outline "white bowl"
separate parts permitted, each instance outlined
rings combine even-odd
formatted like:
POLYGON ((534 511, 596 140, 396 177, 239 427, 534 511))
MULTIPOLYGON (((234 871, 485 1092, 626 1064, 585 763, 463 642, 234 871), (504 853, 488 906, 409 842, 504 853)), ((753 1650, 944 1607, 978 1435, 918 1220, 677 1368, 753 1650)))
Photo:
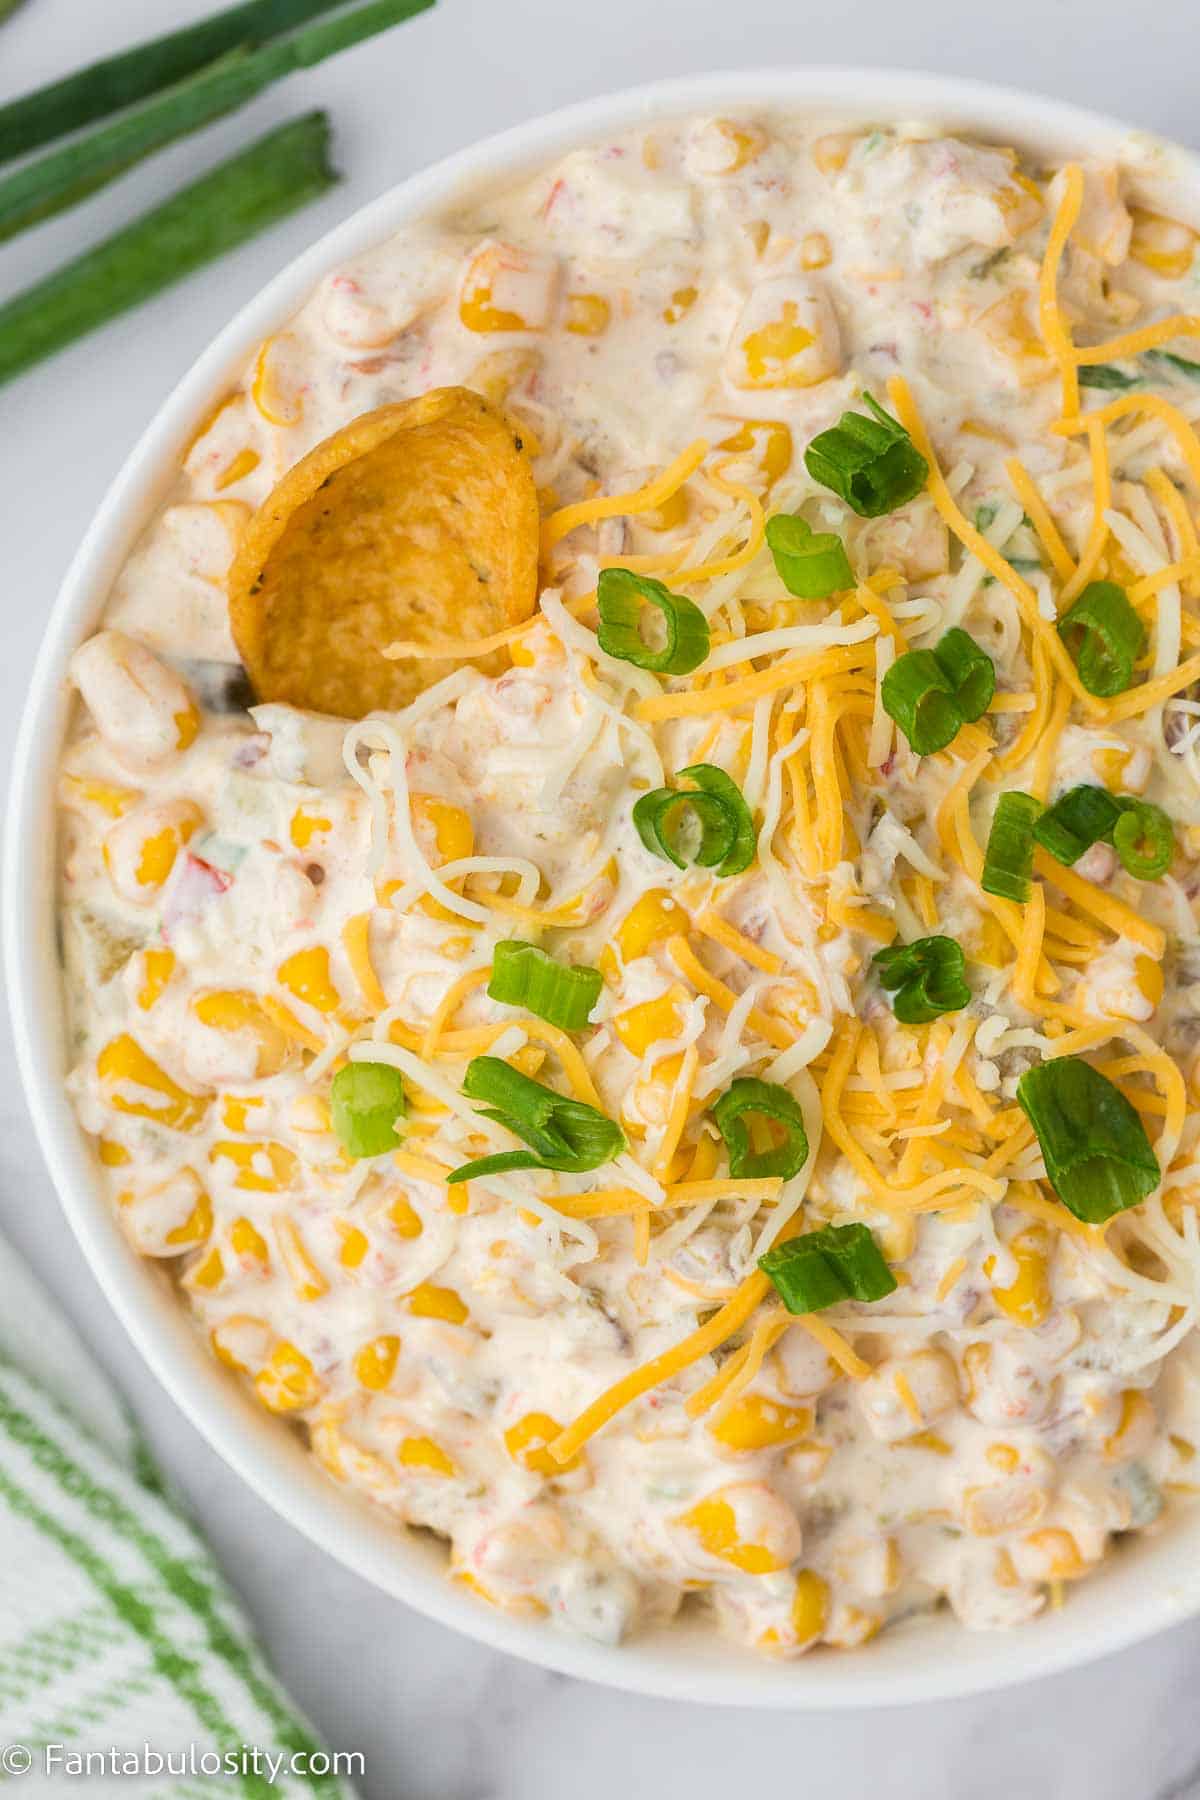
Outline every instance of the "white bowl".
POLYGON ((278 276, 222 333, 166 400, 109 490, 66 576, 38 658, 19 738, 8 816, 4 897, 6 966, 20 1068, 42 1148, 71 1224, 98 1280, 149 1365, 215 1450, 290 1524, 377 1587, 474 1638, 544 1666, 642 1693, 721 1704, 779 1708, 861 1707, 938 1699, 996 1688, 1070 1667, 1129 1645, 1200 1611, 1200 1515, 1180 1516, 1158 1537, 1136 1542, 1072 1594, 1068 1606, 1012 1633, 967 1634, 947 1616, 896 1628, 862 1650, 824 1653, 783 1664, 758 1658, 692 1626, 678 1625, 619 1649, 595 1645, 492 1611, 445 1578, 442 1557, 423 1536, 407 1533, 335 1487, 284 1424, 268 1419, 209 1354, 160 1272, 131 1252, 94 1177, 92 1155, 65 1095, 59 971, 55 953, 54 775, 68 713, 67 662, 76 644, 95 627, 114 578, 160 499, 196 423, 260 342, 302 304, 325 274, 415 219, 544 164, 580 144, 665 117, 772 107, 862 123, 923 120, 1057 157, 1157 150, 1156 191, 1200 219, 1200 162, 1120 124, 1066 105, 960 80, 879 70, 812 69, 726 74, 668 81, 574 106, 479 143, 393 189, 338 227, 278 276))

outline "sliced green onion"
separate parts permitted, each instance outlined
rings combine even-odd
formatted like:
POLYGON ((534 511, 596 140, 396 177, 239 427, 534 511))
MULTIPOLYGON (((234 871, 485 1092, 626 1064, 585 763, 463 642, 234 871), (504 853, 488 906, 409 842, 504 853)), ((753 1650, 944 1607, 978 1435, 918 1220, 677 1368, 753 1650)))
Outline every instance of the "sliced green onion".
POLYGON ((550 1169, 575 1173, 586 1172, 611 1160, 625 1148, 626 1140, 619 1126, 596 1108, 561 1095, 493 1056, 474 1057, 465 1074, 462 1091, 468 1098, 489 1102, 481 1113, 530 1145, 527 1151, 504 1152, 462 1165, 446 1177, 449 1184, 461 1183, 488 1174, 517 1169, 550 1169))
POLYGON ((893 662, 884 675, 881 685, 881 697, 885 711, 898 724, 915 753, 923 756, 941 750, 953 741, 965 720, 955 697, 954 684, 932 650, 923 649, 904 653, 893 662))
POLYGON ((642 842, 651 853, 684 869, 690 862, 713 870, 721 879, 743 871, 753 860, 757 841, 752 814, 735 782, 722 770, 710 764, 696 764, 682 770, 679 775, 696 783, 695 790, 660 788, 643 795, 633 806, 632 818, 642 842))
POLYGON ((600 571, 596 588, 599 617, 598 640, 601 648, 609 655, 655 673, 686 674, 697 668, 707 657, 711 638, 705 613, 688 598, 674 593, 659 581, 623 569, 611 568, 600 571), (657 610, 666 629, 662 648, 653 650, 641 632, 645 604, 657 610))
POLYGON ((1059 633, 1077 663, 1080 679, 1088 692, 1099 697, 1110 697, 1130 688, 1135 663, 1144 643, 1144 627, 1122 588, 1108 580, 1089 583, 1058 624, 1059 633))
POLYGON ((768 1275, 789 1313, 806 1315, 847 1299, 870 1303, 891 1294, 898 1286, 867 1226, 857 1223, 825 1227, 802 1235, 772 1249, 759 1259, 759 1267, 768 1275))
POLYGON ((401 1140, 394 1126, 406 1111, 403 1082, 399 1071, 387 1063, 349 1062, 334 1075, 330 1091, 331 1114, 335 1133, 348 1155, 357 1159, 379 1156, 397 1147, 401 1140))
POLYGON ((913 750, 919 755, 931 754, 951 744, 962 724, 979 718, 990 704, 995 690, 995 667, 991 658, 964 629, 954 628, 944 635, 934 650, 925 649, 903 653, 886 671, 881 686, 881 700, 889 716, 899 725, 913 750))
POLYGON ((1034 826, 1042 811, 1041 803, 1028 794, 1014 790, 1001 795, 994 814, 986 849, 980 885, 985 892, 1023 904, 1029 900, 1034 854, 1034 826))
POLYGON ((1144 385, 1141 378, 1126 373, 1113 365, 1096 364, 1092 365, 1082 365, 1077 369, 1080 387, 1117 391, 1135 388, 1144 385))
POLYGON ((822 599, 854 585, 854 576, 842 540, 833 533, 814 533, 807 521, 798 515, 779 513, 766 522, 765 537, 772 554, 776 570, 790 594, 803 599, 822 599))
POLYGON ((1192 381, 1200 381, 1200 362, 1162 349, 1152 349, 1142 353, 1144 360, 1164 365, 1192 381))
POLYGON ((329 161, 329 119, 319 111, 292 120, 210 170, 180 192, 43 279, 0 304, 0 384, 229 251, 327 191, 339 178, 329 161))
POLYGON ((755 1179, 778 1176, 790 1180, 808 1160, 809 1146, 802 1108, 785 1087, 746 1076, 734 1081, 712 1108, 713 1117, 728 1148, 730 1174, 737 1178, 755 1179), (759 1130, 776 1135, 782 1131, 782 1140, 757 1151, 751 1145, 751 1121, 756 1118, 764 1122, 759 1130))
POLYGON ((939 664, 952 683, 955 700, 964 721, 973 722, 983 715, 992 700, 995 690, 995 666, 992 659, 965 630, 956 627, 945 633, 937 645, 934 654, 939 664))
POLYGON ((875 517, 890 513, 922 492, 928 476, 928 465, 903 427, 868 394, 863 398, 873 417, 856 412, 843 413, 838 425, 815 436, 805 452, 805 464, 812 478, 838 495, 861 517, 875 517))
POLYGON ((551 957, 535 945, 521 940, 504 940, 495 946, 492 971, 487 990, 489 998, 522 1008, 564 1030, 582 1030, 602 990, 603 978, 599 970, 585 965, 568 966, 551 957))
POLYGON ((1051 1186, 1073 1215, 1088 1224, 1099 1224, 1146 1198, 1161 1182, 1160 1168, 1136 1109, 1114 1085, 1081 1058, 1063 1056, 1026 1071, 1017 1083, 1017 1098, 1037 1136, 1051 1186))
POLYGON ((0 105, 0 163, 23 155, 60 136, 71 133, 179 81, 233 50, 255 47, 342 4, 345 0, 245 0, 156 39, 140 43, 0 105))
POLYGON ((1114 826, 1122 813, 1122 805, 1106 789, 1093 785, 1079 785, 1068 791, 1036 819, 1033 828, 1033 839, 1060 863, 1070 866, 1097 842, 1110 841, 1114 826))
POLYGON ((137 108, 21 167, 0 181, 0 242, 80 202, 159 149, 244 106, 273 83, 301 71, 403 21, 432 4, 434 0, 377 0, 332 20, 321 20, 292 36, 249 53, 238 48, 137 108))
POLYGON ((1167 872, 1175 851, 1174 828, 1168 815, 1160 808, 1148 802, 1136 800, 1122 800, 1119 815, 1112 830, 1112 842, 1123 868, 1138 879, 1148 881, 1158 880, 1167 872))
POLYGON ((944 1014, 964 1009, 970 1002, 971 994, 964 978, 964 954, 961 946, 952 938, 935 935, 881 950, 872 957, 882 988, 894 995, 893 1006, 895 1017, 905 1024, 926 1023, 944 1014))

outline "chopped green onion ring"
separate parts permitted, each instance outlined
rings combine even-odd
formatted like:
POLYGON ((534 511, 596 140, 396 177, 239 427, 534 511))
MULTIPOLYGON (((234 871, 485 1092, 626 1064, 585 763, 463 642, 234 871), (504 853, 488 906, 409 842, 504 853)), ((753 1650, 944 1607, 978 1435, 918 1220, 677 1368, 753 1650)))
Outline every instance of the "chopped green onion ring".
POLYGON ((1033 826, 1033 839, 1062 865, 1071 866, 1097 842, 1111 841, 1113 829, 1123 810, 1120 802, 1105 789, 1094 785, 1078 785, 1064 794, 1036 820, 1033 826))
POLYGON ((709 654, 710 632, 706 616, 693 601, 668 589, 662 582, 621 568, 602 569, 597 580, 598 643, 607 654, 654 673, 684 675, 696 669, 709 654), (666 630, 662 648, 653 650, 641 632, 645 606, 656 609, 666 630))
POLYGON ((808 600, 822 599, 854 585, 854 575, 842 540, 834 533, 815 533, 804 518, 798 515, 779 513, 768 519, 765 529, 766 542, 771 551, 776 570, 791 595, 808 600))
POLYGON ((1111 697, 1128 689, 1132 683, 1135 662, 1144 645, 1144 627, 1123 589, 1111 581, 1095 581, 1088 584, 1058 624, 1058 631, 1077 664, 1081 683, 1088 692, 1099 697, 1111 697))
POLYGON ((726 1144, 732 1177, 754 1179, 778 1176, 786 1180, 798 1173, 808 1159, 809 1147, 803 1112, 798 1101, 782 1086, 751 1077, 742 1077, 734 1081, 712 1108, 713 1117, 726 1144), (782 1130, 783 1139, 767 1149, 753 1150, 748 1117, 756 1115, 782 1130))
POLYGON ((1169 868, 1175 851, 1174 828, 1169 817, 1162 809, 1151 803, 1139 800, 1123 799, 1119 815, 1112 830, 1112 841, 1123 868, 1139 880, 1150 881, 1160 880, 1169 868))
POLYGON ((583 1173, 610 1161, 627 1147, 624 1134, 618 1125, 592 1105, 562 1096, 495 1057, 484 1056, 472 1059, 464 1078, 462 1092, 469 1098, 488 1102, 481 1115, 499 1124, 530 1146, 528 1151, 503 1152, 462 1165, 446 1177, 449 1185, 505 1170, 524 1168, 583 1173))
POLYGON ((965 630, 955 627, 943 635, 934 652, 937 661, 953 685, 954 697, 964 721, 972 723, 985 713, 992 700, 995 690, 995 666, 992 659, 965 630))
POLYGON ((506 1004, 518 1006, 566 1031, 582 1030, 603 988, 603 978, 599 970, 585 965, 569 966, 559 962, 536 946, 521 940, 504 940, 495 946, 492 971, 487 988, 488 997, 506 1004))
POLYGON ((684 869, 691 862, 714 871, 721 879, 742 872, 753 861, 757 840, 752 814, 735 782, 722 769, 703 763, 684 768, 679 776, 694 781, 695 789, 656 789, 640 797, 632 809, 633 821, 643 844, 651 853, 684 869), (681 855, 683 831, 689 822, 699 826, 699 836, 689 856, 681 855))
POLYGON ((862 517, 877 517, 891 512, 915 498, 924 489, 929 472, 927 463, 899 422, 886 412, 870 395, 863 396, 872 417, 853 411, 844 413, 837 425, 815 436, 805 452, 805 465, 813 479, 833 491, 862 517))
POLYGON ((1014 790, 1001 795, 994 814, 986 848, 981 880, 982 891, 1023 904, 1027 902, 1030 895, 1034 846, 1034 826, 1042 811, 1041 803, 1028 794, 1014 790))
POLYGON ((399 1071, 387 1063, 361 1061, 347 1063, 334 1075, 330 1090, 330 1107, 335 1133, 347 1154, 356 1159, 376 1157, 396 1148, 401 1141, 394 1125, 406 1112, 403 1082, 399 1071))
POLYGON ((891 1294, 898 1286, 866 1224, 829 1225, 799 1236, 769 1250, 759 1260, 759 1267, 769 1276, 788 1312, 799 1315, 812 1313, 847 1299, 870 1303, 891 1294))
POLYGON ((880 688, 883 705, 890 717, 899 725, 915 754, 930 755, 951 743, 964 723, 974 721, 985 712, 995 692, 995 667, 991 657, 962 629, 954 628, 943 636, 936 648, 905 652, 887 669, 880 688))
POLYGON ((1049 1181, 1061 1201, 1075 1217, 1088 1224, 1101 1224, 1124 1209, 1137 1205, 1158 1187, 1162 1173, 1137 1111, 1117 1087, 1081 1058, 1065 1056, 1044 1062, 1022 1075, 1017 1086, 1017 1098, 1039 1141, 1049 1181))
POLYGON ((964 978, 964 954, 959 942, 945 936, 935 935, 881 950, 872 957, 883 989, 893 994, 894 1016, 905 1025, 927 1023, 940 1016, 963 1009, 970 1003, 971 994, 964 978))

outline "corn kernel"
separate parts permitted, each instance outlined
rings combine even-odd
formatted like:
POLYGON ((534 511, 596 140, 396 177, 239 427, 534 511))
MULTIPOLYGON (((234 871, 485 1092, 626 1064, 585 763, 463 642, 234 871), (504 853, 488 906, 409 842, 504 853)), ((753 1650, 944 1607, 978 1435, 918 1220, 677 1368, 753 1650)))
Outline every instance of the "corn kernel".
POLYGON ((254 1386, 264 1405, 274 1412, 283 1413, 306 1409, 316 1404, 323 1390, 310 1359, 288 1340, 280 1340, 275 1346, 266 1365, 254 1378, 254 1386))
POLYGON ((1034 385, 1050 378, 1055 373, 1055 366, 1042 341, 1031 296, 1014 289, 982 314, 977 322, 985 335, 1005 357, 1015 364, 1019 385, 1023 387, 1034 385))
MULTIPOLYGON (((1017 1324, 1029 1328, 1036 1327, 1046 1318, 1053 1306, 1049 1278, 1049 1236, 1045 1228, 1034 1225, 1018 1233, 1007 1247, 1017 1264, 1017 1272, 1011 1284, 1003 1286, 992 1285, 993 1298, 1004 1313, 1017 1324)), ((984 1261, 983 1271, 990 1281, 998 1261, 993 1255, 984 1261)))
POLYGON ((807 233, 801 242, 801 264, 805 269, 814 270, 826 267, 832 259, 832 250, 827 236, 823 232, 807 233))
POLYGON ((717 1421, 709 1426, 710 1435, 728 1450, 737 1453, 751 1452, 792 1444, 812 1430, 814 1415, 811 1407, 786 1405, 757 1394, 740 1396, 717 1421))
POLYGON ((184 1132, 195 1131, 202 1122, 210 1104, 209 1097, 187 1092, 161 1069, 130 1034, 120 1034, 101 1050, 97 1059, 97 1072, 103 1086, 107 1103, 118 1112, 149 1119, 169 1129, 184 1132))
MULTIPOLYGON (((429 857, 434 868, 472 855, 474 851, 474 827, 470 816, 461 808, 435 795, 414 793, 411 798, 411 809, 418 836, 424 848, 430 839, 435 853, 429 857)), ((429 916, 452 923, 460 922, 455 914, 431 896, 425 894, 419 904, 429 916)), ((455 891, 461 890, 461 881, 451 882, 455 891)))
POLYGON ((191 1291, 209 1292, 219 1289, 224 1279, 224 1264, 220 1251, 214 1247, 205 1254, 183 1277, 183 1285, 191 1291))
POLYGON ((799 1642, 805 1644, 815 1642, 825 1630, 829 1604, 829 1587, 825 1580, 810 1569, 803 1569, 797 1575, 791 1611, 791 1621, 799 1642))
POLYGON ((618 928, 616 938, 622 959, 627 963, 647 954, 653 945, 679 933, 686 933, 691 923, 689 916, 682 906, 664 889, 650 889, 638 899, 618 928))
POLYGON ((789 426, 781 421, 756 419, 745 421, 732 433, 718 444, 718 449, 739 455, 753 457, 769 488, 790 468, 793 458, 793 439, 789 426))
POLYGON ((675 986, 662 995, 635 1005, 614 1016, 612 1022, 618 1037, 625 1048, 638 1057, 643 1057, 653 1044, 671 1040, 678 1036, 683 1024, 683 1010, 688 996, 681 987, 675 986))
POLYGON ((464 276, 459 298, 459 316, 463 325, 477 333, 542 330, 549 324, 557 289, 558 267, 554 259, 533 254, 507 244, 486 243, 475 252, 464 276))
POLYGON ((294 1045, 276 1020, 269 1016, 258 996, 248 991, 219 989, 198 993, 190 1001, 190 1009, 200 1023, 215 1031, 235 1034, 244 1033, 253 1038, 256 1048, 255 1077, 263 1078, 277 1074, 294 1058, 294 1045))
POLYGON ((560 1434, 563 1426, 551 1416, 541 1412, 533 1412, 523 1416, 505 1431, 504 1438, 507 1451, 514 1462, 527 1471, 550 1478, 565 1474, 579 1465, 582 1455, 577 1455, 565 1464, 558 1463, 549 1453, 547 1445, 560 1434))
POLYGON ((383 1391, 388 1387, 394 1374, 400 1349, 400 1338, 394 1335, 386 1334, 376 1338, 361 1347, 355 1356, 353 1365, 355 1376, 360 1385, 371 1391, 383 1391))
POLYGON ((1116 1430, 1104 1442, 1104 1456, 1110 1460, 1124 1460, 1141 1454, 1148 1445, 1158 1427, 1154 1405, 1144 1392, 1135 1388, 1122 1391, 1119 1423, 1116 1430))
POLYGON ((1131 207, 1133 224, 1129 253, 1132 258, 1161 276, 1171 279, 1185 276, 1193 266, 1198 238, 1196 232, 1177 220, 1137 207, 1131 207))
POLYGON ((424 1436, 412 1436, 403 1439, 397 1453, 400 1464, 404 1467, 443 1477, 453 1477, 458 1473, 457 1466, 444 1450, 431 1438, 424 1436))
POLYGON ((342 1240, 337 1258, 344 1268, 353 1269, 360 1267, 369 1251, 369 1240, 364 1232, 358 1227, 339 1222, 336 1227, 342 1240))
POLYGON ((1086 1573, 1086 1565, 1076 1540, 1071 1532, 1060 1528, 1044 1528, 1029 1534, 1024 1541, 1026 1546, 1035 1552, 1042 1565, 1039 1578, 1057 1580, 1072 1580, 1086 1573))
POLYGON ((200 1245, 206 1242, 212 1232, 213 1216, 211 1201, 206 1191, 193 1171, 186 1169, 180 1172, 183 1177, 189 1178, 195 1198, 193 1207, 186 1219, 179 1226, 166 1233, 165 1244, 182 1249, 200 1245))
POLYGON ((269 1267, 270 1259, 267 1243, 249 1219, 243 1216, 236 1218, 230 1229, 230 1244, 236 1255, 244 1262, 248 1261, 257 1263, 262 1271, 269 1267))
POLYGON ((1134 960, 1134 976, 1136 985, 1139 991, 1152 1007, 1157 1007, 1163 998, 1164 988, 1164 977, 1162 965, 1149 955, 1137 955, 1134 960))
POLYGON ((137 994, 137 1004, 143 1010, 149 1010, 162 995, 174 971, 176 959, 173 952, 166 948, 150 948, 142 953, 143 980, 137 994))
POLYGON ((237 1172, 233 1182, 233 1187, 246 1191, 278 1193, 292 1185, 299 1167, 298 1158, 286 1145, 270 1140, 244 1142, 220 1141, 213 1144, 209 1152, 209 1161, 215 1165, 223 1160, 232 1163, 237 1172))
POLYGON ((765 1484, 743 1483, 715 1490, 674 1521, 693 1536, 707 1555, 725 1562, 746 1573, 758 1575, 779 1572, 793 1560, 800 1547, 800 1530, 792 1512, 765 1484), (742 1538, 737 1507, 745 1503, 760 1520, 757 1541, 742 1538))
POLYGON ((341 1004, 340 997, 332 979, 329 952, 324 946, 313 946, 295 953, 281 964, 277 972, 277 978, 282 986, 304 1003, 325 1014, 335 1013, 341 1004))
POLYGON ((410 1311, 416 1316, 439 1319, 455 1325, 464 1324, 469 1317, 469 1309, 458 1294, 454 1290, 429 1283, 422 1283, 407 1296, 410 1311))
POLYGON ((96 808, 114 820, 119 819, 133 808, 142 797, 139 791, 88 777, 66 774, 62 779, 62 797, 64 804, 78 808, 96 808))
POLYGON ((670 301, 661 315, 665 323, 672 324, 680 322, 694 304, 698 296, 698 288, 688 284, 673 291, 670 301))
POLYGON ((313 1302, 329 1291, 329 1283, 308 1248, 295 1222, 286 1216, 278 1216, 274 1223, 275 1234, 285 1267, 297 1298, 303 1302, 313 1302))
POLYGON ((861 134, 846 132, 826 134, 814 142, 812 149, 813 162, 822 173, 838 173, 844 168, 854 146, 860 140, 861 134))
POLYGON ((300 806, 293 814, 290 822, 289 833, 292 843, 298 849, 307 850, 315 837, 332 829, 332 822, 328 817, 307 812, 300 806))
POLYGON ((129 1151, 116 1141, 108 1139, 99 1139, 97 1146, 97 1154, 102 1165, 108 1167, 117 1167, 126 1165, 132 1160, 129 1151))
POLYGON ((600 336, 607 329, 611 316, 611 306, 606 297, 592 293, 568 294, 566 302, 566 328, 569 333, 585 336, 600 336))

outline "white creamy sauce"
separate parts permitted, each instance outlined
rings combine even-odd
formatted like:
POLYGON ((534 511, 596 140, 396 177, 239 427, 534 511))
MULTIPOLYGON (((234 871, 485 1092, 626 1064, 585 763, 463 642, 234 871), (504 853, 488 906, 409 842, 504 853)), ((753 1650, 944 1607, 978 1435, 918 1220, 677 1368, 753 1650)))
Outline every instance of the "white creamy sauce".
MULTIPOLYGON (((1064 1028, 1020 1003, 1013 947, 963 863, 950 792, 981 744, 994 757, 971 789, 965 828, 983 845, 996 794, 1042 782, 1046 801, 1082 781, 1148 797, 1170 812, 1179 846, 1170 882, 1137 883, 1101 843, 1075 871, 1164 937, 1156 950, 1048 887, 1047 948, 1065 1005, 1115 1032, 1096 1060, 1122 1063, 1153 1139, 1166 1119, 1145 1053, 1119 1033, 1140 1024, 1190 1079, 1200 1023, 1195 913, 1200 796, 1188 694, 1117 721, 1039 716, 1047 750, 1005 760, 1039 701, 1018 602, 955 544, 929 492, 883 518, 861 519, 805 472, 804 446, 897 374, 911 387, 958 505, 1054 613, 1058 575, 1005 470, 1018 457, 1048 504, 1072 565, 1093 528, 1087 437, 1058 433, 1060 372, 1039 339, 1038 276, 1064 177, 1001 150, 925 133, 815 131, 785 120, 698 120, 576 152, 519 188, 395 238, 328 278, 195 436, 169 499, 114 585, 101 634, 77 654, 80 714, 62 763, 62 911, 76 1107, 135 1249, 168 1262, 213 1350, 307 1435, 331 1477, 447 1540, 452 1571, 492 1604, 613 1643, 696 1596, 724 1631, 774 1654, 849 1645, 944 1600, 973 1628, 1026 1622, 1132 1529, 1151 1528, 1197 1478, 1200 1135, 1190 1098, 1162 1191, 1100 1233, 1076 1225, 1045 1184, 1036 1141, 1016 1139, 1015 1082, 1064 1028), (222 582, 249 514, 311 446, 368 409, 451 383, 478 388, 526 434, 545 510, 643 485, 701 437, 714 453, 660 509, 578 527, 550 549, 541 612, 501 676, 456 678, 446 699, 359 729, 345 761, 346 724, 270 704, 243 711, 222 582), (609 1388, 689 1336, 746 1281, 776 1206, 806 1223, 868 1223, 901 1285, 886 1299, 779 1322, 747 1384, 705 1410, 688 1406, 771 1312, 620 1409, 560 1468, 544 1446, 609 1388), (627 1134, 624 1157, 587 1175, 519 1172, 448 1188, 445 1171, 514 1142, 459 1093, 468 1060, 487 1052, 602 1108, 627 1134), (957 623, 993 655, 1000 701, 966 751, 917 758, 874 698, 881 615, 925 649, 957 623), (602 563, 655 557, 659 574, 734 561, 688 584, 714 629, 713 675, 666 683, 599 654, 585 603, 602 563), (637 797, 697 760, 727 769, 757 810, 759 857, 728 881, 656 858, 631 823, 637 797), (737 1073, 784 1080, 804 1108, 812 1154, 795 1190, 761 1196, 732 1185, 708 1105, 737 1073), (447 993, 513 935, 606 975, 592 1023, 568 1044, 475 983, 433 1028, 447 993), (842 536, 861 579, 890 567, 873 606, 792 600, 762 547, 739 559, 759 502, 842 536), (917 1028, 898 1024, 870 961, 890 932, 951 934, 966 950, 971 1008, 917 1028), (331 1130, 328 1083, 344 1054, 397 1062, 409 1096, 401 1151, 355 1164, 331 1130), (961 1169, 984 1177, 920 1208, 883 1204, 820 1111, 848 1030, 855 1045, 836 1111, 866 1162, 900 1174, 897 1193, 961 1169), (796 681, 721 710, 722 685, 833 643, 862 650, 858 673, 796 681), (656 718, 657 694, 707 693, 707 707, 656 718), (438 899, 428 870, 481 857, 438 899)), ((1146 212, 1123 172, 1092 166, 1058 291, 1078 343, 1197 306, 1191 234, 1146 212)), ((1194 522, 1197 497, 1177 436, 1147 415, 1109 430, 1112 504, 1132 525, 1110 534, 1095 573, 1124 584, 1189 552, 1161 481, 1194 522)), ((1148 605, 1164 671, 1200 643, 1195 575, 1148 605)), ((1200 388, 1168 364, 1119 363, 1198 417, 1200 388)))

